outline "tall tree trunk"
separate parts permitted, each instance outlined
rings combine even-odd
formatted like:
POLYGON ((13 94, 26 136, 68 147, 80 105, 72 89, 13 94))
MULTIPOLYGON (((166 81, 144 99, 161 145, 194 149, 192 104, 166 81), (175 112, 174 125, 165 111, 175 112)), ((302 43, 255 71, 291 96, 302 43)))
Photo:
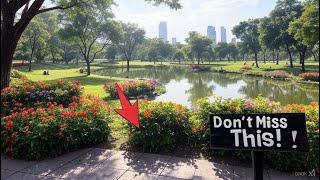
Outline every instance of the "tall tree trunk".
POLYGON ((129 68, 130 64, 129 66, 129 60, 127 58, 127 72, 129 72, 129 68))
POLYGON ((278 66, 279 62, 279 52, 276 52, 276 63, 278 66))
POLYGON ((87 75, 90 75, 91 73, 90 65, 90 61, 88 60, 86 60, 87 70, 87 75))
POLYGON ((305 56, 306 50, 304 49, 300 52, 299 53, 301 65, 301 71, 304 72, 305 72, 305 56))
POLYGON ((4 54, 1 47, 1 89, 2 89, 9 86, 10 82, 10 76, 12 64, 13 55, 7 54, 6 53, 6 57, 5 55, 4 57, 5 53, 4 54))
POLYGON ((272 63, 274 63, 275 59, 275 53, 273 49, 272 56, 272 63))
POLYGON ((255 63, 257 68, 259 68, 258 62, 258 58, 257 55, 258 57, 257 52, 254 53, 255 59, 255 63))
POLYGON ((29 62, 28 71, 31 72, 32 70, 32 59, 30 57, 29 62))
POLYGON ((290 49, 291 48, 287 45, 286 44, 286 49, 289 56, 290 66, 292 69, 293 67, 293 60, 292 55, 290 49))

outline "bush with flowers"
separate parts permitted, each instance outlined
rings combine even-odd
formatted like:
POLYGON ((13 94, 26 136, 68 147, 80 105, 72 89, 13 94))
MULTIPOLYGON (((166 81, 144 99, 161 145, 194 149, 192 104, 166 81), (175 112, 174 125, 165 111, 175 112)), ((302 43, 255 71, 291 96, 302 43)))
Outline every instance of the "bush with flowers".
POLYGON ((308 81, 315 81, 319 82, 319 72, 304 72, 306 73, 302 73, 299 75, 303 80, 308 81))
MULTIPOLYGON (((193 133, 191 141, 193 146, 205 145, 208 149, 210 140, 210 127, 209 122, 207 119, 208 114, 227 114, 242 113, 246 114, 255 113, 268 113, 291 112, 302 112, 306 113, 307 127, 310 149, 309 153, 300 153, 278 152, 271 151, 265 153, 267 163, 272 167, 280 170, 291 171, 296 171, 311 170, 319 167, 319 143, 318 145, 319 137, 319 103, 312 103, 309 105, 300 105, 294 104, 283 107, 278 103, 271 101, 260 96, 255 99, 246 100, 242 99, 225 99, 217 98, 212 101, 205 99, 199 100, 197 108, 190 119, 190 123, 192 124, 193 133)), ((220 155, 231 155, 235 156, 239 159, 246 160, 250 160, 250 151, 239 151, 215 150, 213 153, 220 155)))
POLYGON ((22 107, 9 115, 3 116, 1 122, 1 153, 3 153, 14 158, 22 159, 35 160, 42 159, 46 157, 53 157, 68 151, 92 145, 101 142, 106 139, 109 133, 108 120, 109 122, 109 106, 103 101, 91 96, 85 96, 78 101, 69 103, 66 108, 55 102, 48 102, 48 107, 22 107))
POLYGON ((276 71, 272 71, 266 74, 267 77, 279 79, 284 79, 289 78, 289 76, 288 72, 287 72, 283 70, 274 70, 276 71))
POLYGON ((188 139, 190 130, 190 126, 188 122, 189 112, 186 108, 181 105, 168 102, 150 102, 144 101, 139 104, 140 118, 140 127, 141 128, 137 129, 131 126, 129 128, 129 140, 131 144, 135 147, 142 148, 143 151, 149 152, 170 151, 174 149, 179 144, 188 142, 188 139))
POLYGON ((45 106, 49 102, 55 102, 64 106, 65 108, 69 104, 74 101, 78 101, 82 91, 81 85, 77 82, 58 81, 49 83, 48 82, 38 81, 37 82, 31 81, 24 77, 21 78, 11 86, 1 90, 1 116, 8 115, 14 111, 20 108, 25 107, 41 107, 45 106))
POLYGON ((266 160, 268 164, 272 167, 280 170, 291 171, 310 171, 315 170, 319 172, 319 104, 314 102, 307 105, 297 104, 290 104, 283 107, 282 111, 291 113, 292 112, 300 112, 306 114, 306 119, 307 131, 309 143, 309 153, 300 153, 278 152, 270 152, 266 153, 266 160))
MULTIPOLYGON (((130 98, 145 97, 153 97, 158 94, 163 92, 163 86, 158 83, 154 80, 129 80, 131 81, 122 82, 118 83, 118 84, 126 96, 130 98)), ((118 98, 118 95, 114 83, 111 84, 109 83, 104 85, 104 88, 107 93, 109 93, 111 98, 118 98)))

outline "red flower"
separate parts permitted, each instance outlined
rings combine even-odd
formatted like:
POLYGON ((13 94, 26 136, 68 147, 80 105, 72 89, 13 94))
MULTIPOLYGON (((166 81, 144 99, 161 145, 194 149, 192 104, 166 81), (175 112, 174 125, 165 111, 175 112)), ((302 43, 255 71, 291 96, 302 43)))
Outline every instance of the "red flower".
POLYGON ((66 125, 65 124, 61 124, 59 127, 59 128, 62 133, 65 129, 66 125))
POLYGON ((74 109, 76 107, 77 107, 78 104, 75 102, 73 102, 69 104, 68 107, 74 109))
POLYGON ((8 107, 8 102, 3 102, 3 107, 8 107))
POLYGON ((10 121, 7 121, 5 128, 5 129, 9 130, 10 129, 14 126, 14 122, 12 120, 8 120, 10 121))

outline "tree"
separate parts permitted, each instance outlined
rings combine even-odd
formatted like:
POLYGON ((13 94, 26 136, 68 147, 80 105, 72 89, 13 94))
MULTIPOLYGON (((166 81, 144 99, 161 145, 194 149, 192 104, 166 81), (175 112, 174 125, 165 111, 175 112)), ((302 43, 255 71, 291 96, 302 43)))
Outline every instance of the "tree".
POLYGON ((229 43, 228 46, 228 56, 232 58, 234 61, 236 59, 239 53, 239 52, 235 44, 233 43, 229 43))
POLYGON ((256 67, 259 68, 258 61, 258 52, 259 52, 261 48, 259 42, 259 33, 258 29, 259 23, 259 19, 250 19, 247 21, 240 22, 240 24, 235 26, 232 30, 233 34, 242 41, 248 50, 254 54, 256 67))
MULTIPOLYGON (((58 33, 60 29, 58 22, 57 24, 58 18, 58 17, 57 13, 49 12, 41 14, 41 15, 46 23, 45 24, 45 28, 48 33, 48 39, 47 44, 48 50, 50 53, 52 61, 52 63, 56 63, 60 58, 61 60, 61 45, 62 43, 59 38, 58 33)), ((67 64, 67 60, 65 63, 67 64)))
POLYGON ((45 47, 46 47, 46 43, 45 43, 47 39, 45 38, 48 36, 48 32, 45 29, 45 24, 42 18, 38 17, 37 17, 33 19, 27 28, 24 32, 22 36, 24 37, 24 41, 21 41, 21 46, 25 46, 26 48, 27 57, 29 62, 29 66, 28 71, 31 71, 32 69, 32 60, 33 60, 36 53, 38 52, 38 56, 45 47))
POLYGON ((237 42, 237 44, 236 45, 240 55, 242 56, 242 60, 244 61, 245 60, 245 56, 248 52, 244 43, 242 42, 237 42))
POLYGON ((299 51, 301 65, 302 67, 301 71, 305 71, 305 65, 304 65, 306 50, 309 49, 307 48, 312 49, 318 41, 319 39, 319 2, 317 1, 308 1, 305 6, 303 12, 301 16, 290 23, 288 31, 291 36, 292 34, 297 41, 297 45, 296 46, 299 51))
POLYGON ((225 42, 219 42, 214 48, 215 53, 216 51, 217 57, 218 57, 220 61, 225 58, 228 54, 228 44, 225 42))
MULTIPOLYGON (((280 30, 270 18, 265 17, 260 20, 259 33, 259 41, 262 47, 262 49, 269 49, 278 53, 282 45, 282 38, 280 38, 280 30)), ((293 66, 291 54, 291 52, 288 45, 287 47, 287 51, 290 56, 291 60, 290 61, 290 65, 293 66)), ((278 57, 276 63, 278 64, 278 57)))
POLYGON ((112 45, 108 47, 106 51, 106 58, 109 60, 114 61, 118 52, 118 50, 116 46, 114 45, 112 45))
MULTIPOLYGON (((56 6, 45 8, 43 6, 45 0, 21 0, 17 1, 15 0, 9 1, 5 0, 1 0, 1 63, 1 89, 9 86, 10 75, 12 62, 14 53, 16 49, 18 42, 22 34, 32 19, 38 14, 58 9, 63 10, 71 8, 77 5, 82 4, 87 6, 93 4, 99 0, 90 1, 92 0, 52 0, 56 6), (20 10, 22 8, 21 15, 18 15, 20 10)), ((179 0, 147 0, 145 1, 150 2, 156 5, 165 4, 174 9, 178 9, 182 7, 179 3, 179 0)), ((111 3, 112 0, 107 1, 111 3)))
POLYGON ((73 10, 68 11, 64 20, 64 26, 60 33, 61 37, 71 42, 78 47, 83 58, 86 63, 87 69, 87 75, 91 75, 90 65, 94 60, 97 54, 103 50, 107 46, 116 41, 120 38, 121 34, 121 30, 119 26, 116 22, 111 19, 112 18, 110 10, 111 1, 102 1, 98 3, 93 7, 78 7, 73 10))
POLYGON ((127 62, 127 70, 129 73, 129 63, 132 59, 135 51, 138 45, 142 43, 144 39, 145 33, 145 31, 137 26, 136 24, 129 24, 131 23, 125 24, 124 23, 121 25, 124 34, 122 39, 119 41, 117 45, 120 50, 123 54, 127 62))
POLYGON ((293 67, 293 62, 292 53, 290 49, 291 46, 295 46, 296 42, 296 41, 293 36, 289 34, 288 29, 290 22, 301 15, 301 11, 302 7, 300 2, 297 0, 278 0, 274 9, 270 14, 270 19, 269 23, 274 26, 273 30, 276 30, 276 37, 274 39, 278 45, 276 46, 281 46, 285 48, 289 56, 290 63, 290 67, 293 67))
POLYGON ((186 42, 188 43, 191 48, 191 52, 196 56, 198 63, 200 65, 201 55, 210 48, 212 43, 211 39, 210 39, 206 36, 202 36, 202 35, 194 31, 190 32, 189 31, 189 36, 190 37, 186 38, 186 42))
POLYGON ((173 51, 173 46, 170 44, 166 42, 161 41, 161 42, 158 43, 159 54, 161 58, 161 65, 163 60, 164 59, 169 59, 167 58, 172 57, 173 51))
POLYGON ((182 61, 185 57, 184 54, 182 50, 178 50, 177 53, 176 51, 173 57, 174 59, 179 61, 179 65, 181 63, 181 59, 182 61))

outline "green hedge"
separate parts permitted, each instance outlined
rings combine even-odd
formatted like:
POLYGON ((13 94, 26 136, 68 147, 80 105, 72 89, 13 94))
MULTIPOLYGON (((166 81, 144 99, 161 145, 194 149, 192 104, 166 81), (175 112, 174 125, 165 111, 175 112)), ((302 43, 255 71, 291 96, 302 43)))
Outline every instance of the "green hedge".
POLYGON ((173 150, 177 145, 182 144, 188 141, 189 134, 190 130, 190 126, 188 120, 190 114, 188 110, 181 105, 168 102, 159 102, 145 101, 139 104, 140 118, 140 126, 139 130, 129 125, 130 141, 133 146, 140 148, 144 151, 150 152, 169 151, 173 150))

